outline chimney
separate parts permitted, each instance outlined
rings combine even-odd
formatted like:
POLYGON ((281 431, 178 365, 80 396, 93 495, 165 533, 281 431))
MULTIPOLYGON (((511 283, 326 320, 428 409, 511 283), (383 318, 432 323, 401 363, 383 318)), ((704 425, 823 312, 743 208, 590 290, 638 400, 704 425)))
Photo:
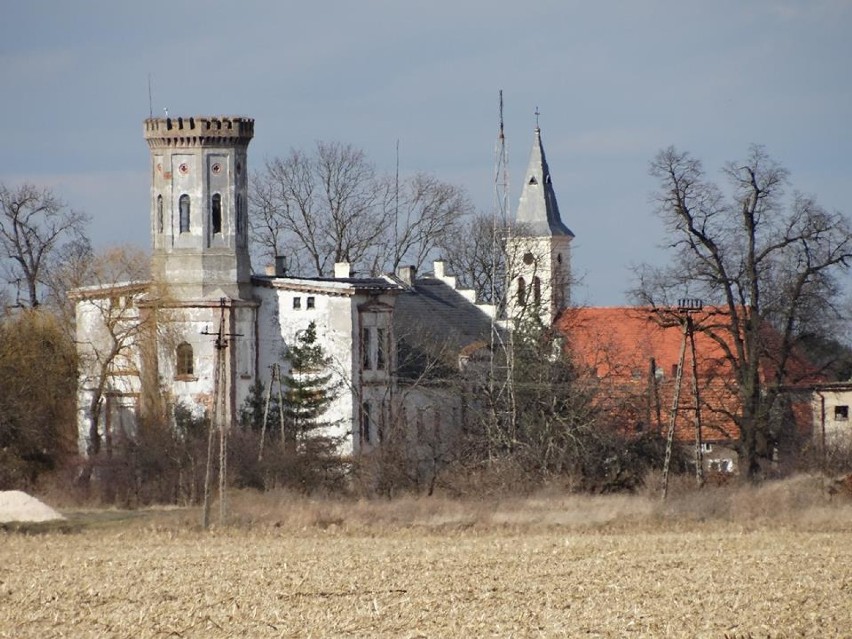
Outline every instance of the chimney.
POLYGON ((433 263, 433 267, 434 277, 437 279, 443 279, 445 276, 445 262, 442 260, 435 260, 433 263))
POLYGON ((350 278, 352 275, 349 262, 336 262, 334 265, 334 278, 350 278))
POLYGON ((282 277, 286 276, 287 267, 286 266, 286 256, 276 255, 275 258, 275 262, 274 273, 276 277, 282 277))
POLYGON ((412 265, 407 266, 402 266, 398 267, 397 272, 397 277, 401 280, 406 284, 410 286, 414 285, 416 274, 416 267, 412 265))

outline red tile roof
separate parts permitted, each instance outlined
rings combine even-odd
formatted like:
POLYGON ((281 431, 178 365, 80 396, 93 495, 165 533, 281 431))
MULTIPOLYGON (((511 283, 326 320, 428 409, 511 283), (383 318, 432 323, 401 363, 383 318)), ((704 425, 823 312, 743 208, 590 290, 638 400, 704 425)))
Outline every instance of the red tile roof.
MULTIPOLYGON (((683 343, 684 330, 673 315, 666 316, 652 309, 640 307, 593 307, 565 309, 556 320, 556 328, 566 337, 566 346, 581 367, 597 379, 598 386, 603 390, 614 417, 625 428, 655 428, 661 425, 664 433, 668 428, 675 392, 677 367, 683 343), (653 358, 657 374, 652 377, 651 364, 653 358)), ((694 335, 703 434, 704 440, 717 441, 739 438, 739 431, 731 416, 738 412, 739 400, 731 366, 721 345, 707 334, 697 331, 694 335)), ((687 342, 675 434, 682 441, 694 440, 695 401, 692 387, 690 347, 687 342)), ((725 313, 719 309, 707 308, 692 314, 696 326, 714 320, 725 313)), ((809 369, 800 357, 792 365, 800 373, 809 369)), ((808 418, 796 415, 797 421, 808 418)))

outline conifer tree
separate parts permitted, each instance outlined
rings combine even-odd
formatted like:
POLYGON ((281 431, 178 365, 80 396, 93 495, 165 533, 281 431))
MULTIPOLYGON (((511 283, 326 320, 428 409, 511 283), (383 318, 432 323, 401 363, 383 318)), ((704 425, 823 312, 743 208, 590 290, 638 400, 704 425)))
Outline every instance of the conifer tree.
POLYGON ((285 357, 290 362, 290 370, 284 377, 285 391, 283 408, 286 422, 289 426, 288 444, 304 444, 309 440, 318 439, 317 431, 331 424, 321 419, 336 396, 336 386, 332 381, 332 375, 328 369, 330 361, 321 344, 318 343, 315 323, 311 322, 306 329, 298 334, 295 342, 289 349, 285 357))

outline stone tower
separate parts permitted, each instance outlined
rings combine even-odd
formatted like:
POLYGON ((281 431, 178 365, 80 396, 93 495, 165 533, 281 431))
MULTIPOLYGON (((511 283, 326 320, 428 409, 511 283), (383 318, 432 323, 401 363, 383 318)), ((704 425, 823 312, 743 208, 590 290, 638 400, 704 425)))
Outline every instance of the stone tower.
POLYGON ((508 319, 537 318, 546 325, 551 324, 560 310, 568 305, 570 298, 570 243, 574 236, 561 220, 559 209, 541 139, 541 132, 538 125, 535 129, 535 136, 516 216, 516 226, 507 242, 507 265, 510 281, 507 303, 507 315, 508 319))
POLYGON ((251 299, 247 215, 247 148, 254 132, 254 120, 249 118, 196 116, 185 118, 153 118, 145 120, 145 137, 151 152, 151 223, 154 278, 168 286, 169 294, 178 300, 198 300, 218 291, 232 299, 251 299))

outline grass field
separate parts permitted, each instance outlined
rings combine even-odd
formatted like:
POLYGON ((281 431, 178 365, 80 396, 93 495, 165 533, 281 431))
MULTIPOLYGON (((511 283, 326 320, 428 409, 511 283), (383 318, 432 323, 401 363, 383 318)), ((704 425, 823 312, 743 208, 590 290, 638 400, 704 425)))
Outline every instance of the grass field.
POLYGON ((229 525, 201 532, 195 510, 75 512, 66 525, 0 532, 0 637, 377 637, 852 637, 852 504, 823 496, 814 481, 804 479, 759 489, 715 489, 696 495, 677 495, 664 507, 651 497, 582 497, 553 494, 515 500, 459 501, 408 498, 389 502, 310 501, 283 495, 234 494, 229 525))

